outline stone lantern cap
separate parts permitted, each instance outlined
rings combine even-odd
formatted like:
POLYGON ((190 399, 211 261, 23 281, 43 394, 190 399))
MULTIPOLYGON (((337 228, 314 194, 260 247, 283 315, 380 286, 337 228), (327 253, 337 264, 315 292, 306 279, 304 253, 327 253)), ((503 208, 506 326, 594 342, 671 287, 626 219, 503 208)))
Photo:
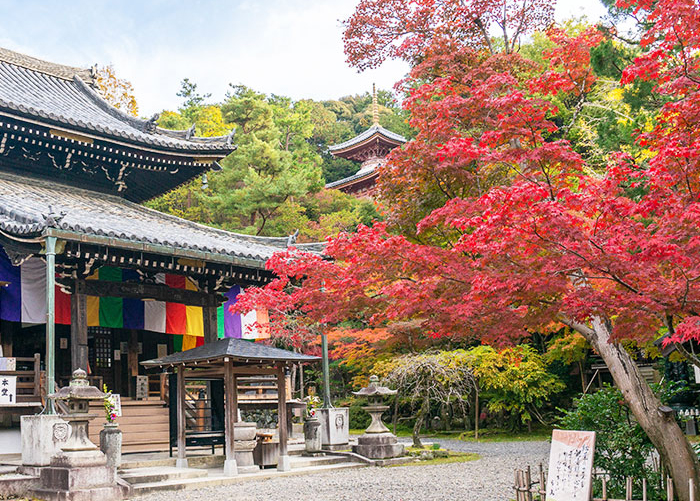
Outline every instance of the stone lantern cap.
POLYGON ((368 397, 381 396, 395 395, 397 392, 397 390, 392 390, 386 387, 378 385, 379 379, 377 375, 373 375, 369 377, 370 384, 366 387, 356 392, 351 392, 355 395, 368 397))
POLYGON ((73 372, 69 386, 61 388, 61 389, 49 397, 58 400, 99 400, 104 399, 107 395, 94 386, 90 386, 88 381, 86 372, 82 369, 78 369, 73 372))

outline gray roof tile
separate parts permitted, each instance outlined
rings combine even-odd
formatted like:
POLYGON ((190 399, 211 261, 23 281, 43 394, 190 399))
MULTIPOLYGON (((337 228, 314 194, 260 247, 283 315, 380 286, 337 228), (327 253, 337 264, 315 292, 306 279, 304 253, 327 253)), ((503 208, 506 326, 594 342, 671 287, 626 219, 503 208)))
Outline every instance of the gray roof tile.
POLYGON ((183 363, 205 362, 209 360, 217 360, 228 356, 236 361, 248 362, 252 365, 261 362, 278 362, 282 361, 301 362, 311 362, 320 360, 319 357, 305 355, 246 340, 234 338, 226 338, 194 348, 156 359, 141 362, 143 366, 152 367, 171 365, 175 365, 183 363))
POLYGON ((133 144, 164 150, 192 151, 202 153, 219 153, 222 157, 234 150, 231 136, 207 137, 191 137, 190 131, 171 131, 159 128, 150 129, 149 121, 133 117, 112 106, 90 85, 94 82, 90 71, 46 62, 4 49, 0 49, 0 111, 35 119, 47 124, 87 133, 92 133, 133 144))
POLYGON ((118 197, 86 190, 63 184, 0 172, 0 229, 15 236, 31 236, 41 234, 46 228, 44 215, 65 213, 59 224, 59 229, 81 235, 93 235, 119 239, 132 243, 154 244, 179 249, 195 250, 257 261, 261 264, 276 252, 287 248, 288 237, 259 237, 234 233, 206 226, 156 211, 118 197))
POLYGON ((407 140, 402 136, 388 130, 377 124, 375 124, 363 132, 349 140, 339 144, 329 146, 329 150, 331 152, 345 149, 354 145, 361 143, 376 134, 381 135, 390 140, 401 143, 405 143, 407 140))

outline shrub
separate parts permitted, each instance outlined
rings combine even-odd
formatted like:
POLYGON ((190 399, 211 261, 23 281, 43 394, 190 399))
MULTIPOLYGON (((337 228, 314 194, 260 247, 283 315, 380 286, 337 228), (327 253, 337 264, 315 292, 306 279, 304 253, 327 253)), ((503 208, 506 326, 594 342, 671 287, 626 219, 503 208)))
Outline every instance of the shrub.
MULTIPOLYGON (((594 467, 608 472, 610 479, 608 486, 608 496, 613 497, 625 497, 625 478, 631 476, 638 479, 646 478, 648 486, 652 490, 650 499, 655 499, 654 486, 658 485, 658 472, 649 461, 655 449, 641 427, 633 418, 625 403, 621 392, 616 388, 607 385, 595 393, 585 395, 575 400, 574 408, 566 412, 559 422, 563 429, 596 431, 596 447, 594 459, 594 467)), ((597 492, 599 486, 595 486, 597 492)))

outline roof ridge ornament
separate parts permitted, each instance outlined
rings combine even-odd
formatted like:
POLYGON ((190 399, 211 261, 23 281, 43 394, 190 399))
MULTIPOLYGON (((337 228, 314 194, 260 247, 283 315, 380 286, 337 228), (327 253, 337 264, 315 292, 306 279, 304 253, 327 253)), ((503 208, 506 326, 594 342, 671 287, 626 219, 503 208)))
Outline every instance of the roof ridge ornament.
POLYGON ((144 123, 144 132, 150 133, 152 134, 156 132, 158 125, 157 123, 160 117, 160 113, 155 113, 149 120, 144 123))
POLYGON ((229 134, 226 137, 225 145, 228 147, 232 147, 233 145, 233 140, 236 130, 236 128, 233 128, 229 134))
POLYGON ((51 228, 59 228, 61 220, 65 217, 66 213, 62 211, 60 214, 55 213, 53 207, 50 203, 48 207, 49 211, 48 214, 41 214, 45 222, 46 227, 51 228))
POLYGON ((196 123, 193 123, 191 127, 188 129, 187 129, 185 137, 188 140, 195 136, 196 130, 196 123))
POLYGON ((296 242, 299 234, 299 229, 296 229, 294 233, 288 236, 286 244, 287 247, 293 246, 296 242))

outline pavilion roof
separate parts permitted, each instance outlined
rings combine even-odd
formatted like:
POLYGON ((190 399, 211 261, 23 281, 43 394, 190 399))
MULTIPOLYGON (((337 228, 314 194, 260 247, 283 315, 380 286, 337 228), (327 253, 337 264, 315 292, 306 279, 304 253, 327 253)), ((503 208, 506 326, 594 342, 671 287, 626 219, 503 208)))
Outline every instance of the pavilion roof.
MULTIPOLYGON (((264 262, 275 253, 294 243, 289 237, 260 237, 234 233, 210 227, 156 211, 114 195, 100 193, 57 182, 12 174, 0 171, 0 231, 15 237, 26 238, 43 235, 48 232, 65 240, 101 244, 116 248, 133 249, 227 263, 231 262, 262 269, 264 262)), ((318 251, 314 244, 301 244, 296 247, 311 251, 318 251)))
POLYGON ((312 362, 320 360, 319 357, 300 354, 292 351, 282 349, 267 345, 236 338, 226 338, 194 348, 155 359, 141 362, 144 367, 157 367, 210 362, 220 361, 225 358, 232 358, 234 362, 253 365, 276 362, 312 362))
POLYGON ((376 138, 385 140, 393 146, 397 146, 406 142, 406 138, 396 133, 392 132, 378 124, 374 124, 363 132, 349 140, 335 145, 329 146, 329 150, 333 155, 338 155, 342 152, 349 150, 353 150, 357 147, 371 141, 371 140, 376 138))
POLYGON ((163 153, 189 153, 203 155, 214 155, 222 158, 234 150, 231 135, 215 137, 194 137, 194 129, 178 131, 167 130, 156 126, 155 119, 143 120, 129 115, 109 104, 95 89, 96 83, 94 70, 77 68, 48 62, 5 49, 0 48, 0 115, 19 117, 65 130, 84 134, 101 139, 106 139, 133 147, 153 150, 163 153))
POLYGON ((362 169, 355 174, 327 184, 325 186, 326 189, 341 189, 345 187, 353 184, 360 181, 371 177, 376 174, 376 167, 372 166, 371 168, 367 169, 362 169))

